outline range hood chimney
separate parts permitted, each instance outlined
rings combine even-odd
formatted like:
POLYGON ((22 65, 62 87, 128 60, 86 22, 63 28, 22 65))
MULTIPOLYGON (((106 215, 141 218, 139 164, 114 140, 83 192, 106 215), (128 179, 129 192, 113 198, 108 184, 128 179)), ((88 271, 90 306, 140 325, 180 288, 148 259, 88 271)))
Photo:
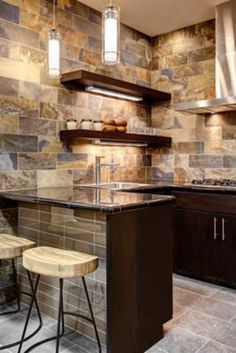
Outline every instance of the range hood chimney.
POLYGON ((216 6, 216 65, 215 74, 216 80, 215 84, 216 88, 216 98, 211 100, 204 100, 181 103, 176 106, 176 110, 200 114, 209 113, 216 113, 236 110, 236 0, 231 0, 216 6))

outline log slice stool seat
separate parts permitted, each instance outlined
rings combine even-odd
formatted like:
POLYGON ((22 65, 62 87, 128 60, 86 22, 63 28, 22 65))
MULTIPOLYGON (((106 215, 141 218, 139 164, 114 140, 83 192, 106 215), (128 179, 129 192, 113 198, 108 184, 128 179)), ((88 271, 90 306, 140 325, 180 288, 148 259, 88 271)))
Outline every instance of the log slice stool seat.
MULTIPOLYGON (((35 247, 36 243, 28 239, 8 234, 0 233, 0 265, 3 260, 10 260, 12 265, 12 272, 14 283, 15 290, 16 294, 16 299, 17 305, 16 309, 0 312, 0 316, 6 315, 13 314, 20 312, 21 307, 20 302, 20 292, 18 287, 17 276, 17 272, 15 260, 22 256, 23 252, 28 249, 35 247)), ((29 335, 24 338, 24 342, 32 337, 41 329, 42 325, 42 321, 40 312, 38 307, 37 300, 35 303, 39 320, 39 326, 29 335)), ((21 340, 4 345, 0 345, 0 351, 13 347, 19 344, 21 340)), ((30 276, 29 278, 29 282, 31 289, 32 293, 21 291, 21 293, 26 295, 32 297, 33 289, 33 284, 30 276)))
POLYGON ((59 303, 58 310, 57 331, 56 335, 45 339, 38 342, 29 347, 24 353, 27 353, 33 350, 37 347, 50 341, 56 340, 56 348, 55 352, 59 353, 59 347, 60 339, 64 334, 65 329, 64 318, 65 315, 72 315, 83 319, 89 322, 93 325, 98 346, 99 353, 103 352, 102 350, 96 323, 86 283, 84 276, 91 273, 97 269, 98 265, 98 258, 95 256, 76 251, 60 249, 52 247, 42 246, 24 251, 23 256, 23 266, 27 271, 29 273, 33 272, 37 275, 34 288, 33 297, 30 304, 24 329, 18 351, 20 353, 22 348, 30 318, 33 304, 36 297, 38 287, 41 274, 42 275, 58 278, 59 282, 59 303), (74 312, 64 311, 63 288, 64 278, 75 278, 81 276, 91 318, 74 312))
POLYGON ((6 234, 0 234, 0 260, 7 259, 11 259, 16 258, 22 256, 23 251, 27 249, 31 248, 35 246, 35 242, 28 240, 28 239, 12 235, 6 234))

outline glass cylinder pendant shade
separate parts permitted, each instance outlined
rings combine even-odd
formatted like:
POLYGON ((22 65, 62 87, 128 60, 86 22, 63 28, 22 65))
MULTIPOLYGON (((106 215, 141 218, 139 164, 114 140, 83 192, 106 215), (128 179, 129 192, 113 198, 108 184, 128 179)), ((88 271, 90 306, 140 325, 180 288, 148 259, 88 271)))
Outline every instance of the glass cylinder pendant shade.
POLYGON ((114 65, 119 64, 120 60, 120 10, 118 6, 112 5, 107 5, 103 11, 103 49, 102 58, 103 64, 108 65, 114 65))
POLYGON ((60 76, 60 40, 59 42, 60 37, 59 33, 56 29, 52 29, 52 30, 48 32, 48 72, 49 76, 56 77, 60 76))

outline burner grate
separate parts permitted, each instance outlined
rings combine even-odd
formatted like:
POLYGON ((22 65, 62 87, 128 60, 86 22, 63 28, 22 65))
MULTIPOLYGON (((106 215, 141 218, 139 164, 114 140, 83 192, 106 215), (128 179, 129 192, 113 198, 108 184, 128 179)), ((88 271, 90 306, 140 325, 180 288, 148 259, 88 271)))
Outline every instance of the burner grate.
POLYGON ((224 179, 194 179, 193 181, 192 179, 192 184, 198 185, 202 185, 219 186, 232 186, 236 187, 236 180, 224 179))

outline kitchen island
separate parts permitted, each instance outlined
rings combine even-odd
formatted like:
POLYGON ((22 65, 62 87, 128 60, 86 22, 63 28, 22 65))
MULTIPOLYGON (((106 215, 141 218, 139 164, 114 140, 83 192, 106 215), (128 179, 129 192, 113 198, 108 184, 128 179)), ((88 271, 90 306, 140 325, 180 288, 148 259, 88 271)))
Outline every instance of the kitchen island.
MULTIPOLYGON (((95 314, 101 339, 108 353, 142 353, 163 337, 163 324, 172 318, 172 208, 175 198, 171 196, 146 194, 116 192, 109 190, 94 189, 74 187, 62 187, 1 193, 2 201, 18 203, 18 234, 33 240, 39 245, 53 246, 65 249, 72 249, 99 256, 99 266, 96 272, 87 277, 95 314)), ((56 280, 44 277, 39 290, 39 300, 42 310, 53 317, 56 316, 58 291, 56 280)), ((73 309, 78 305, 83 314, 87 315, 87 309, 80 283, 80 279, 65 281, 65 297, 67 309, 73 309)), ((73 320, 66 322, 71 327, 88 336, 93 337, 93 328, 83 321, 77 321, 73 320)), ((28 290, 24 271, 20 270, 22 288, 28 290)))

